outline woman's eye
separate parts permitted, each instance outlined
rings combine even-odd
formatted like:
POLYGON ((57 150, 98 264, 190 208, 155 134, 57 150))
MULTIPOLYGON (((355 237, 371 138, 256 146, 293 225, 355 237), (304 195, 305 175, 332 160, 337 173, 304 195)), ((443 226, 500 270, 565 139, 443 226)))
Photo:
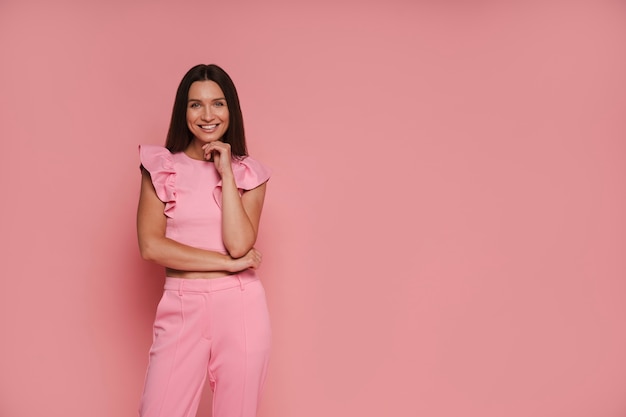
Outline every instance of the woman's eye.
POLYGON ((192 108, 198 108, 200 106, 199 103, 193 103, 189 106, 192 108))
POLYGON ((217 102, 213 104, 217 107, 222 107, 226 105, 224 102, 217 102))

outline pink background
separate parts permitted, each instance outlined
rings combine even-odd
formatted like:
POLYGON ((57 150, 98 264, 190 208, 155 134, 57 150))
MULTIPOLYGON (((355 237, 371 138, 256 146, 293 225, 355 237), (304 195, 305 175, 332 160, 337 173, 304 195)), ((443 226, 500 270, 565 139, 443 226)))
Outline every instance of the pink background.
MULTIPOLYGON (((0 0, 0 90, 2 281, 0 296, 0 417, 135 417, 151 340, 151 324, 163 281, 161 270, 139 258, 134 225, 139 183, 138 143, 163 144, 178 81, 196 63, 217 63, 229 71, 240 91, 251 153, 273 168, 259 243, 266 259, 260 271, 266 285, 274 329, 274 352, 260 417, 379 416, 470 417, 621 417, 626 415, 626 42, 626 5, 619 1, 430 1, 388 0, 297 4, 289 1, 121 1, 93 2, 0 0)), ((210 416, 207 398, 200 415, 210 416)))

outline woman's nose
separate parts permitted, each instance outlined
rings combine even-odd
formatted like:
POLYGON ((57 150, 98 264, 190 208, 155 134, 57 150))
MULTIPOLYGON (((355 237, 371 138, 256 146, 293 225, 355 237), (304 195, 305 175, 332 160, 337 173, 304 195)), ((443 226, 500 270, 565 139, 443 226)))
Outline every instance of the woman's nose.
POLYGON ((212 111, 210 106, 205 106, 202 114, 203 118, 207 119, 207 120, 211 118, 212 116, 212 111))

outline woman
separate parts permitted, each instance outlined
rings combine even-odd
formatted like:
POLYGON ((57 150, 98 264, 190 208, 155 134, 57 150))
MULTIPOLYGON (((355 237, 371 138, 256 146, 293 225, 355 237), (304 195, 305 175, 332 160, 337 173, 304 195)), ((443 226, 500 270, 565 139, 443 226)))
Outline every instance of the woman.
POLYGON ((255 272, 261 261, 261 255, 254 247, 270 171, 247 154, 242 115, 235 86, 229 76, 217 65, 198 65, 189 70, 178 87, 165 147, 140 145, 142 179, 137 222, 139 245, 142 257, 165 267, 166 277, 163 297, 158 305, 154 326, 154 337, 140 410, 141 417, 195 417, 203 385, 207 377, 213 391, 213 417, 254 417, 265 376, 269 352, 270 330, 264 290, 255 272))

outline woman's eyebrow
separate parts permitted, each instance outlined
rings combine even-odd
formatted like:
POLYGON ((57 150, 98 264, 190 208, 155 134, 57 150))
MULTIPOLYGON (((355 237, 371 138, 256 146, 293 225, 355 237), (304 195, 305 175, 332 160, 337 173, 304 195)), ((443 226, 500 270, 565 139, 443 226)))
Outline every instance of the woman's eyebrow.
MULTIPOLYGON (((194 102, 201 102, 204 100, 200 99, 194 98, 190 98, 189 97, 188 102, 196 101, 194 102)), ((217 101, 226 100, 223 96, 222 98, 218 98, 210 99, 210 101, 217 101)))

